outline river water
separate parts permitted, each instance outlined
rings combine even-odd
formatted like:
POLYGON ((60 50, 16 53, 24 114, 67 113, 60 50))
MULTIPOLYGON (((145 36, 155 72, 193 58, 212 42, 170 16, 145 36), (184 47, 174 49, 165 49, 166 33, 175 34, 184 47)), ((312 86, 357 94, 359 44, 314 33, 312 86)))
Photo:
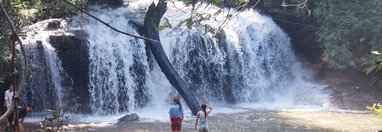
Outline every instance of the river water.
MULTIPOLYGON (((265 132, 305 131, 326 131, 344 131, 365 132, 369 132, 378 130, 382 130, 382 119, 377 117, 375 114, 367 111, 351 111, 335 109, 296 109, 271 110, 269 109, 245 109, 219 108, 215 108, 208 120, 209 126, 211 131, 222 132, 252 132, 256 131, 265 132)), ((168 119, 158 120, 149 119, 148 117, 142 117, 139 121, 126 124, 115 124, 117 117, 113 120, 101 121, 105 119, 113 119, 109 117, 92 117, 88 118, 83 118, 88 121, 71 120, 64 125, 64 131, 86 131, 103 132, 107 131, 120 132, 145 132, 149 131, 154 132, 165 132, 170 131, 170 124, 168 119)), ((182 131, 193 131, 195 121, 193 116, 187 116, 183 123, 182 131)), ((39 127, 36 127, 36 122, 29 122, 32 120, 27 120, 30 130, 39 130, 39 127)))

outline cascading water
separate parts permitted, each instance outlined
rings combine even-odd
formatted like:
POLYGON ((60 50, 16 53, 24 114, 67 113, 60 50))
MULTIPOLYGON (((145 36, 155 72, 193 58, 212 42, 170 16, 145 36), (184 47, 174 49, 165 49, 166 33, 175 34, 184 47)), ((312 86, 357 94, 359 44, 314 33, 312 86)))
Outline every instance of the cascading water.
MULTIPOLYGON (((145 46, 142 40, 137 39, 120 34, 111 30, 95 20, 89 17, 79 16, 75 16, 68 21, 56 19, 47 20, 30 26, 23 30, 28 33, 24 41, 27 43, 30 59, 32 66, 32 75, 28 84, 28 88, 23 93, 27 104, 33 104, 42 110, 59 106, 70 107, 72 112, 90 112, 97 115, 109 114, 132 111, 147 105, 154 107, 166 106, 165 99, 171 90, 170 85, 160 71, 157 65, 150 65, 145 46), (84 47, 88 49, 88 61, 88 83, 87 87, 75 87, 73 83, 62 83, 74 81, 74 83, 81 81, 72 79, 76 78, 67 74, 66 70, 74 71, 70 69, 63 69, 61 60, 56 52, 65 52, 54 48, 54 43, 51 36, 61 36, 59 35, 72 37, 75 39, 85 39, 85 43, 74 43, 74 45, 85 45, 84 47), (59 23, 56 30, 47 29, 51 23, 59 23), (72 93, 79 92, 72 89, 87 89, 82 93, 72 93), (164 100, 157 103, 149 100, 164 100), (161 96, 150 96, 162 92, 161 96), (89 99, 80 98, 79 96, 89 97, 89 99)), ((142 15, 131 12, 129 8, 120 8, 113 10, 102 11, 96 7, 92 13, 98 17, 106 21, 114 21, 110 24, 117 28, 133 34, 137 34, 135 27, 127 22, 131 20, 143 19, 142 15), (142 18, 138 18, 135 16, 142 16, 142 18)), ((70 45, 64 39, 63 45, 70 45)), ((87 69, 82 67, 73 67, 80 69, 87 69)))
MULTIPOLYGON (((60 20, 49 20, 32 25, 27 28, 27 37, 24 41, 28 43, 30 60, 32 67, 32 75, 28 84, 29 89, 25 93, 27 103, 33 103, 41 109, 57 106, 71 106, 73 112, 83 111, 95 114, 112 114, 124 112, 143 111, 154 113, 161 111, 166 111, 167 101, 175 92, 156 64, 149 52, 147 52, 143 41, 117 33, 93 19, 86 16, 75 16, 68 21, 60 20), (50 35, 78 36, 78 31, 83 32, 77 45, 84 44, 88 52, 87 79, 88 83, 80 87, 76 85, 79 81, 67 73, 72 69, 64 69, 61 61, 52 45, 50 35), (60 27, 53 31, 44 28, 52 21, 61 21, 60 27), (82 93, 75 90, 84 89, 82 93), (47 99, 41 102, 41 98, 47 99)), ((223 104, 227 102, 246 103, 273 103, 288 106, 293 106, 301 104, 321 103, 325 98, 319 91, 322 86, 308 81, 309 75, 305 74, 291 49, 288 36, 269 18, 261 15, 255 11, 249 10, 238 14, 228 21, 218 35, 206 33, 204 27, 196 25, 190 32, 183 26, 173 29, 165 29, 160 32, 162 44, 179 75, 186 81, 190 89, 200 102, 208 102, 218 104, 223 104), (186 31, 183 35, 176 31, 186 31)), ((136 28, 127 21, 132 20, 142 21, 144 15, 138 14, 135 5, 114 9, 106 9, 94 8, 91 13, 119 29, 134 34, 138 34, 136 28)), ((185 10, 179 12, 179 6, 170 5, 165 17, 174 25, 187 18, 190 9, 180 7, 185 10)), ((201 24, 215 25, 224 21, 224 11, 211 19, 205 21, 201 24)), ((212 12, 218 10, 214 7, 208 7, 203 11, 212 12)))
MULTIPOLYGON (((74 18, 72 24, 77 28, 85 29, 88 35, 90 61, 89 74, 90 81, 89 88, 91 95, 90 108, 98 114, 105 114, 121 112, 135 109, 139 105, 144 106, 148 101, 148 95, 146 82, 149 70, 144 43, 140 40, 112 31, 92 18, 84 17, 77 18, 74 18)), ((106 12, 95 13, 96 16, 103 20, 112 22, 115 27, 134 34, 138 34, 125 18, 127 8, 121 8, 104 13, 106 12)))
POLYGON ((71 85, 68 81, 70 78, 65 72, 62 66, 62 62, 58 57, 55 48, 50 44, 49 39, 49 35, 66 35, 63 30, 57 30, 53 31, 46 27, 48 27, 49 22, 62 22, 63 26, 65 26, 65 21, 60 20, 56 19, 52 19, 47 21, 37 23, 24 29, 28 33, 25 35, 29 36, 23 41, 25 43, 29 58, 30 63, 31 75, 26 87, 23 97, 27 104, 33 104, 40 107, 37 109, 45 109, 49 108, 53 106, 62 106, 67 105, 67 102, 63 101, 68 89, 70 89, 71 85))
MULTIPOLYGON (((298 61, 291 48, 288 36, 273 22, 271 18, 264 16, 253 10, 244 11, 239 13, 226 8, 221 12, 221 8, 211 7, 202 4, 200 7, 207 7, 197 9, 194 14, 194 19, 205 19, 190 30, 185 26, 162 30, 161 35, 162 43, 175 68, 188 84, 191 89, 201 102, 210 102, 221 103, 223 99, 229 102, 246 103, 256 103, 279 104, 290 106, 294 105, 316 103, 314 105, 321 103, 326 97, 319 92, 323 85, 315 84, 309 81, 310 75, 303 70, 298 61), (216 34, 208 32, 209 27, 217 29, 221 26, 222 30, 216 34), (230 14, 237 15, 232 18, 226 17, 230 14), (199 15, 203 17, 195 17, 199 15)), ((170 6, 164 17, 172 25, 177 25, 190 17, 190 7, 178 7, 182 5, 177 3, 177 6, 170 6)))

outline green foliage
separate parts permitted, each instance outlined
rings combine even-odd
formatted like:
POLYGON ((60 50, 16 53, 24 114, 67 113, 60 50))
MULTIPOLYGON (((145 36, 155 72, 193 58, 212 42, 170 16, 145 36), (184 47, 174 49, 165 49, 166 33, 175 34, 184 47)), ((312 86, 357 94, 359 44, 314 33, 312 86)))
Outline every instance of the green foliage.
POLYGON ((212 3, 215 5, 219 5, 224 1, 220 0, 212 0, 212 3))
POLYGON ((0 17, 0 81, 2 78, 3 80, 5 76, 10 74, 10 69, 7 68, 10 66, 10 56, 11 56, 9 48, 8 39, 9 37, 7 33, 8 32, 6 28, 4 27, 9 26, 6 24, 6 20, 4 18, 0 17))
POLYGON ((377 51, 372 51, 373 56, 374 54, 373 61, 369 63, 369 66, 364 69, 363 72, 367 73, 365 74, 376 73, 380 80, 382 80, 382 53, 377 51))
POLYGON ((382 37, 380 34, 382 31, 382 3, 378 0, 349 0, 345 1, 341 0, 321 0, 316 3, 316 7, 314 10, 314 14, 321 25, 321 27, 317 33, 318 36, 324 50, 323 56, 323 60, 327 62, 331 67, 338 68, 354 67, 365 63, 371 59, 369 51, 382 48, 382 42, 381 44, 382 37))
POLYGON ((62 126, 64 122, 64 121, 68 120, 69 116, 65 114, 68 112, 68 109, 63 107, 58 107, 56 108, 49 111, 51 111, 51 115, 47 117, 41 122, 43 129, 44 132, 58 132, 62 126))
POLYGON ((238 4, 244 4, 248 2, 248 0, 238 0, 238 4))
POLYGON ((382 117, 382 105, 378 103, 379 104, 374 104, 371 106, 367 106, 367 109, 372 111, 377 112, 375 113, 379 115, 378 116, 382 117))
MULTIPOLYGON (((62 0, 52 0, 54 1, 48 0, 16 0, 12 1, 8 4, 4 2, 5 7, 7 11, 15 21, 15 23, 21 24, 20 26, 26 25, 36 21, 37 20, 41 19, 45 19, 53 17, 64 17, 71 14, 76 13, 76 11, 73 6, 68 5, 62 0)), ((87 0, 68 0, 78 6, 84 6, 87 2, 87 0)))
POLYGON ((186 20, 186 25, 188 29, 191 29, 193 25, 193 22, 191 18, 190 18, 186 20))
POLYGON ((191 17, 181 20, 174 27, 168 22, 167 18, 164 18, 165 22, 161 26, 157 27, 154 26, 156 25, 151 25, 155 28, 153 29, 161 30, 167 28, 178 28, 182 26, 186 26, 188 30, 192 29, 195 26, 203 26, 205 27, 205 31, 212 34, 216 34, 216 31, 218 31, 223 27, 226 22, 230 20, 233 16, 239 14, 234 14, 234 12, 226 14, 225 18, 226 20, 225 21, 221 23, 217 23, 216 25, 221 25, 218 27, 211 27, 213 26, 206 24, 201 23, 206 20, 210 20, 213 16, 215 16, 222 12, 219 10, 214 13, 207 13, 193 12, 199 8, 206 8, 203 6, 200 5, 202 4, 197 4, 197 2, 204 3, 209 3, 206 5, 208 5, 212 4, 217 6, 224 7, 229 6, 227 7, 234 6, 238 6, 234 9, 240 9, 241 6, 239 5, 248 4, 250 0, 180 0, 183 1, 186 5, 190 5, 192 4, 193 9, 191 12, 191 17))
MULTIPOLYGON (((67 4, 62 0, 16 0, 10 1, 6 0, 0 2, 0 3, 5 9, 17 27, 15 28, 19 28, 23 26, 37 21, 43 19, 47 19, 53 17, 64 17, 77 12, 73 7, 67 4)), ((0 79, 7 75, 10 71, 9 66, 10 68, 10 63, 9 58, 10 60, 9 41, 9 35, 12 34, 8 23, 6 20, 5 16, 1 11, 0 20, 0 79)), ((68 0, 79 6, 84 6, 88 0, 68 0)))
POLYGON ((169 21, 168 18, 164 17, 163 20, 164 18, 164 23, 158 27, 155 27, 155 24, 153 24, 155 30, 158 31, 168 28, 172 28, 172 26, 169 21))

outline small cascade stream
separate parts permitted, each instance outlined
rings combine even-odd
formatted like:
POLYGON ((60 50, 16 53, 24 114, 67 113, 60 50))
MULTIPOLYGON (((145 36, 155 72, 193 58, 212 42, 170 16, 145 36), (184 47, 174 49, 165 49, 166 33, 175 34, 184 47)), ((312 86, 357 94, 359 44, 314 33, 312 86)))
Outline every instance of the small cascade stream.
POLYGON ((67 35, 68 33, 62 30, 58 30, 52 31, 48 29, 48 23, 53 21, 60 22, 65 26, 65 21, 56 19, 53 19, 37 23, 24 29, 29 31, 25 34, 29 37, 24 40, 28 54, 31 72, 30 79, 28 80, 27 87, 23 93, 27 104, 33 104, 38 106, 38 109, 46 109, 52 106, 63 106, 68 105, 66 101, 64 101, 64 96, 69 95, 68 91, 71 87, 72 80, 63 69, 61 60, 57 57, 56 49, 50 44, 49 39, 49 35, 67 35))

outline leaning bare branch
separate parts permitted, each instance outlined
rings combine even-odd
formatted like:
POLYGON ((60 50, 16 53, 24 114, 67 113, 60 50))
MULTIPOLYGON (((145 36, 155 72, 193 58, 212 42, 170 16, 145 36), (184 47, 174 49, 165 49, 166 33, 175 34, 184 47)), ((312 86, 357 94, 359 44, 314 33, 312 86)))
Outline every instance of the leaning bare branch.
POLYGON ((89 16, 100 22, 106 26, 110 28, 115 31, 125 35, 140 39, 147 40, 157 43, 161 43, 157 40, 156 40, 149 38, 145 37, 132 34, 124 32, 110 25, 106 22, 105 22, 102 20, 98 18, 84 10, 70 2, 66 0, 62 0, 66 3, 72 6, 83 13, 84 13, 89 16))
POLYGON ((283 0, 283 3, 280 5, 283 7, 296 7, 300 9, 306 9, 308 13, 308 16, 310 16, 312 12, 311 8, 310 10, 309 8, 307 4, 308 4, 308 0, 305 0, 304 2, 296 4, 289 4, 285 1, 287 0, 283 0))

